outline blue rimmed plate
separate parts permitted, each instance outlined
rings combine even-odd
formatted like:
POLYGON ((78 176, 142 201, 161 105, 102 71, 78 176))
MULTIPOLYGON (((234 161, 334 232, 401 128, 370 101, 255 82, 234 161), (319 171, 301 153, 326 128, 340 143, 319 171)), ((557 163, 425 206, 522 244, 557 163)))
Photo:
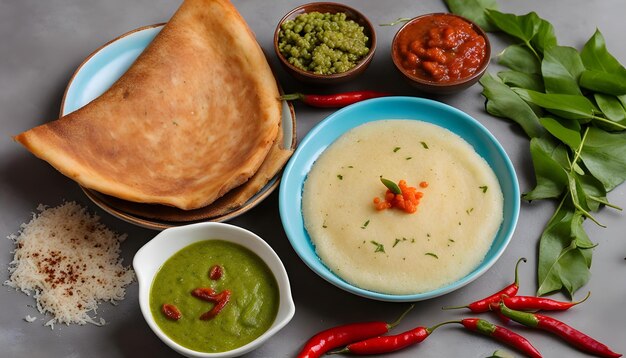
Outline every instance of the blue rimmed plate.
MULTIPOLYGON (((130 31, 107 43, 89 55, 77 69, 68 84, 61 105, 61 117, 80 108, 99 96, 124 74, 136 59, 163 28, 164 24, 157 24, 143 27, 130 31)), ((82 187, 86 195, 97 205, 109 213, 121 219, 140 226, 153 229, 162 230, 169 227, 182 225, 200 221, 212 221, 221 222, 235 217, 244 213, 254 207, 264 199, 278 186, 280 175, 276 175, 257 193, 240 207, 218 216, 209 216, 202 208, 188 211, 157 205, 133 203, 99 193, 93 190, 82 187)), ((295 123, 295 116, 293 105, 283 100, 282 110, 283 147, 294 149, 296 144, 295 123)))
POLYGON ((493 135, 481 124, 466 113, 445 104, 427 99, 410 97, 386 97, 362 102, 346 107, 329 116, 310 131, 300 144, 284 170, 279 193, 279 206, 281 219, 288 238, 294 249, 307 266, 323 278, 338 287, 360 296, 383 301, 404 302, 423 300, 439 296, 457 289, 469 283, 487 271, 499 258, 510 241, 518 219, 520 203, 519 185, 514 169, 508 156, 493 135), (460 136, 473 146, 476 152, 486 160, 497 176, 504 196, 504 219, 489 250, 480 265, 463 278, 453 283, 435 290, 418 294, 394 295, 365 290, 348 283, 329 270, 319 258, 304 225, 302 213, 302 192, 305 179, 312 166, 321 153, 340 136, 351 129, 364 123, 386 119, 405 119, 425 121, 445 128, 460 136))

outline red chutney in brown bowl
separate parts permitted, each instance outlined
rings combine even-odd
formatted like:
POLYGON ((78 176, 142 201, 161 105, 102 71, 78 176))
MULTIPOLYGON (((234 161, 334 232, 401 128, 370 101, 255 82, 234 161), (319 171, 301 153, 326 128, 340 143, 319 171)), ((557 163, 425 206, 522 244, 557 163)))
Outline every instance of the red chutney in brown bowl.
POLYGON ((486 35, 483 30, 468 20, 456 15, 443 13, 436 13, 419 16, 406 23, 395 36, 392 47, 392 58, 397 68, 417 86, 428 91, 419 84, 424 82, 426 86, 436 87, 429 92, 447 93, 454 92, 468 87, 477 81, 488 65, 490 54, 490 46, 486 35))

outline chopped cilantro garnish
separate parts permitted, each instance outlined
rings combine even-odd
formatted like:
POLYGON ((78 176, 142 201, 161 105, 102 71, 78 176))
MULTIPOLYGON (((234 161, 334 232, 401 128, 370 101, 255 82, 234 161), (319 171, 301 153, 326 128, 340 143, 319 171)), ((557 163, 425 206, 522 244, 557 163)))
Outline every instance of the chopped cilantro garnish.
POLYGON ((437 259, 438 259, 438 256, 436 254, 429 252, 424 255, 426 255, 431 256, 437 259))
POLYGON ((400 150, 402 148, 400 147, 395 147, 393 150, 394 153, 400 150))
POLYGON ((429 149, 428 144, 423 141, 420 142, 424 148, 425 149, 429 149))
POLYGON ((483 193, 486 193, 488 189, 488 186, 480 186, 479 189, 481 189, 483 193))
POLYGON ((381 252, 385 253, 384 245, 372 240, 371 243, 376 246, 376 248, 374 252, 381 252))
POLYGON ((361 227, 361 229, 365 229, 369 224, 370 222, 369 218, 361 227))

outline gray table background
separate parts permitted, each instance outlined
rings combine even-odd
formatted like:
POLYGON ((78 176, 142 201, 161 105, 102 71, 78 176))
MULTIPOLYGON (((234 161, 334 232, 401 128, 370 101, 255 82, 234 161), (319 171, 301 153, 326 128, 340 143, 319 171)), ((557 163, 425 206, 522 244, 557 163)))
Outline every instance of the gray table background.
MULTIPOLYGON (((94 50, 111 39, 140 26, 166 21, 179 5, 179 1, 149 0, 124 1, 120 0, 0 0, 0 282, 8 277, 7 267, 12 257, 13 243, 3 237, 18 231, 20 224, 28 221, 39 202, 53 207, 67 200, 75 200, 99 214, 110 228, 130 235, 122 247, 124 262, 129 265, 136 251, 155 235, 155 231, 139 228, 112 217, 92 204, 74 183, 12 141, 10 136, 56 118, 65 86, 76 67, 94 50)), ((115 307, 104 302, 98 312, 109 322, 105 327, 57 325, 54 330, 41 326, 47 319, 33 310, 34 299, 4 286, 0 286, 0 357, 127 357, 134 356, 172 357, 177 355, 153 334, 141 316, 137 300, 137 283, 127 287, 127 298, 115 307), (22 320, 28 314, 39 317, 33 324, 22 320)), ((290 324, 249 357, 293 357, 307 338, 318 331, 339 324, 370 319, 391 320, 407 305, 373 301, 349 294, 329 284, 307 268, 293 251, 283 231, 278 213, 277 192, 260 205, 229 223, 249 229, 266 239, 282 259, 290 276, 297 311, 290 324)), ((600 244, 595 250, 591 282, 577 294, 581 299, 589 289, 593 296, 583 305, 555 316, 606 343, 617 351, 626 353, 626 248, 624 215, 605 209, 597 216, 609 228, 603 229, 588 221, 584 224, 593 241, 600 244)), ((441 311, 440 306, 466 303, 500 289, 512 280, 514 262, 521 256, 529 257, 529 263, 521 266, 521 294, 533 294, 536 289, 536 263, 538 238, 555 207, 553 202, 523 203, 518 225, 511 243, 499 261, 479 279, 457 291, 442 297, 419 303, 396 331, 461 317, 469 317, 468 313, 441 311)), ((626 5, 624 0, 581 0, 523 1, 500 1, 501 10, 522 14, 533 10, 553 23, 560 44, 581 48, 597 27, 603 32, 610 50, 622 63, 626 63, 626 44, 624 40, 626 5)), ((523 191, 529 189, 534 182, 527 140, 516 126, 485 114, 479 85, 459 94, 435 98, 467 112, 487 127, 500 141, 514 164, 523 191)), ((234 1, 236 5, 253 30, 287 92, 314 90, 296 82, 279 67, 271 46, 275 25, 284 14, 303 2, 282 0, 269 2, 253 1, 234 1)), ((459 328, 445 328, 419 346, 393 355, 397 357, 485 357, 501 346, 487 338, 470 334, 459 328)), ((378 49, 370 68, 358 80, 328 90, 332 91, 375 89, 416 96, 421 94, 405 84, 395 70, 389 56, 391 40, 397 28, 377 27, 378 49)), ((374 24, 389 22, 399 17, 410 17, 425 13, 446 11, 442 0, 415 1, 397 0, 392 1, 355 0, 345 2, 364 12, 374 24)), ((515 330, 529 338, 546 357, 586 357, 554 337, 516 326, 515 330)), ((298 139, 333 111, 313 109, 296 104, 298 139)), ((608 195, 613 203, 626 208, 626 186, 622 185, 608 195)), ((491 36, 494 57, 507 43, 502 37, 491 36)), ((499 67, 492 63, 490 71, 495 72, 499 67)))

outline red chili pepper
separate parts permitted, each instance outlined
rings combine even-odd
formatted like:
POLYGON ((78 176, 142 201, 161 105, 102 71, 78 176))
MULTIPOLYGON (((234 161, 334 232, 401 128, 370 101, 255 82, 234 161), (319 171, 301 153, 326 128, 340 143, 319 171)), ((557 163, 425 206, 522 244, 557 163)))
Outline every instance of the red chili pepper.
POLYGON ((212 309, 202 314, 200 317, 201 320, 208 320, 213 318, 219 314, 229 301, 231 294, 230 290, 225 290, 214 296, 217 298, 217 302, 212 309))
POLYGON ((222 277, 223 273, 223 269, 222 266, 218 265, 214 265, 210 268, 209 275, 209 276, 211 280, 218 280, 222 277))
POLYGON ((602 357, 614 358, 623 356, 621 354, 614 352, 608 347, 587 335, 573 328, 562 322, 551 317, 539 314, 520 311, 509 309, 502 301, 499 306, 500 311, 506 316, 517 322, 529 327, 541 329, 555 334, 574 346, 583 351, 602 357))
POLYGON ((501 300, 502 296, 515 296, 519 289, 519 284, 518 267, 521 261, 526 262, 526 258, 520 258, 517 262, 515 268, 515 278, 513 283, 507 286, 503 289, 489 296, 477 301, 473 302, 466 306, 459 306, 443 307, 444 310, 452 309, 469 308, 473 313, 478 313, 489 312, 491 303, 497 303, 501 300))
POLYGON ((427 338, 434 330, 442 325, 453 322, 445 322, 429 328, 425 327, 417 327, 408 331, 395 335, 375 337, 347 345, 344 349, 328 353, 328 354, 347 353, 358 355, 366 355, 379 354, 397 351, 421 342, 427 338))
POLYGON ((389 96, 393 95, 391 93, 374 91, 354 91, 352 92, 347 92, 328 95, 308 94, 297 93, 281 95, 280 100, 299 100, 311 106, 323 108, 339 108, 368 99, 389 96))
POLYGON ((590 291, 585 298, 576 302, 565 302, 553 300, 548 298, 529 296, 524 296, 502 297, 502 300, 507 307, 516 310, 526 311, 533 310, 560 311, 566 310, 587 300, 590 295, 590 291))
POLYGON ((215 292, 212 288, 208 287, 201 287, 203 288, 198 288, 194 289, 191 293, 194 297, 210 302, 214 302, 216 301, 215 296, 215 292))
POLYGON ((485 320, 474 318, 468 318, 459 322, 466 328, 472 331, 481 333, 487 336, 492 337, 497 340, 510 346, 515 348, 529 357, 537 358, 541 358, 542 356, 538 350, 525 338, 518 334, 503 327, 495 325, 485 320))
POLYGON ((367 322, 348 324, 331 328, 318 333, 312 337, 307 341, 297 357, 300 358, 316 358, 321 356, 325 353, 332 349, 373 337, 379 336, 387 332, 398 324, 415 305, 411 305, 394 323, 388 323, 380 321, 367 322))
POLYGON ((175 305, 171 304, 163 304, 162 307, 162 311, 167 318, 175 321, 179 320, 182 316, 181 312, 178 309, 175 305))

